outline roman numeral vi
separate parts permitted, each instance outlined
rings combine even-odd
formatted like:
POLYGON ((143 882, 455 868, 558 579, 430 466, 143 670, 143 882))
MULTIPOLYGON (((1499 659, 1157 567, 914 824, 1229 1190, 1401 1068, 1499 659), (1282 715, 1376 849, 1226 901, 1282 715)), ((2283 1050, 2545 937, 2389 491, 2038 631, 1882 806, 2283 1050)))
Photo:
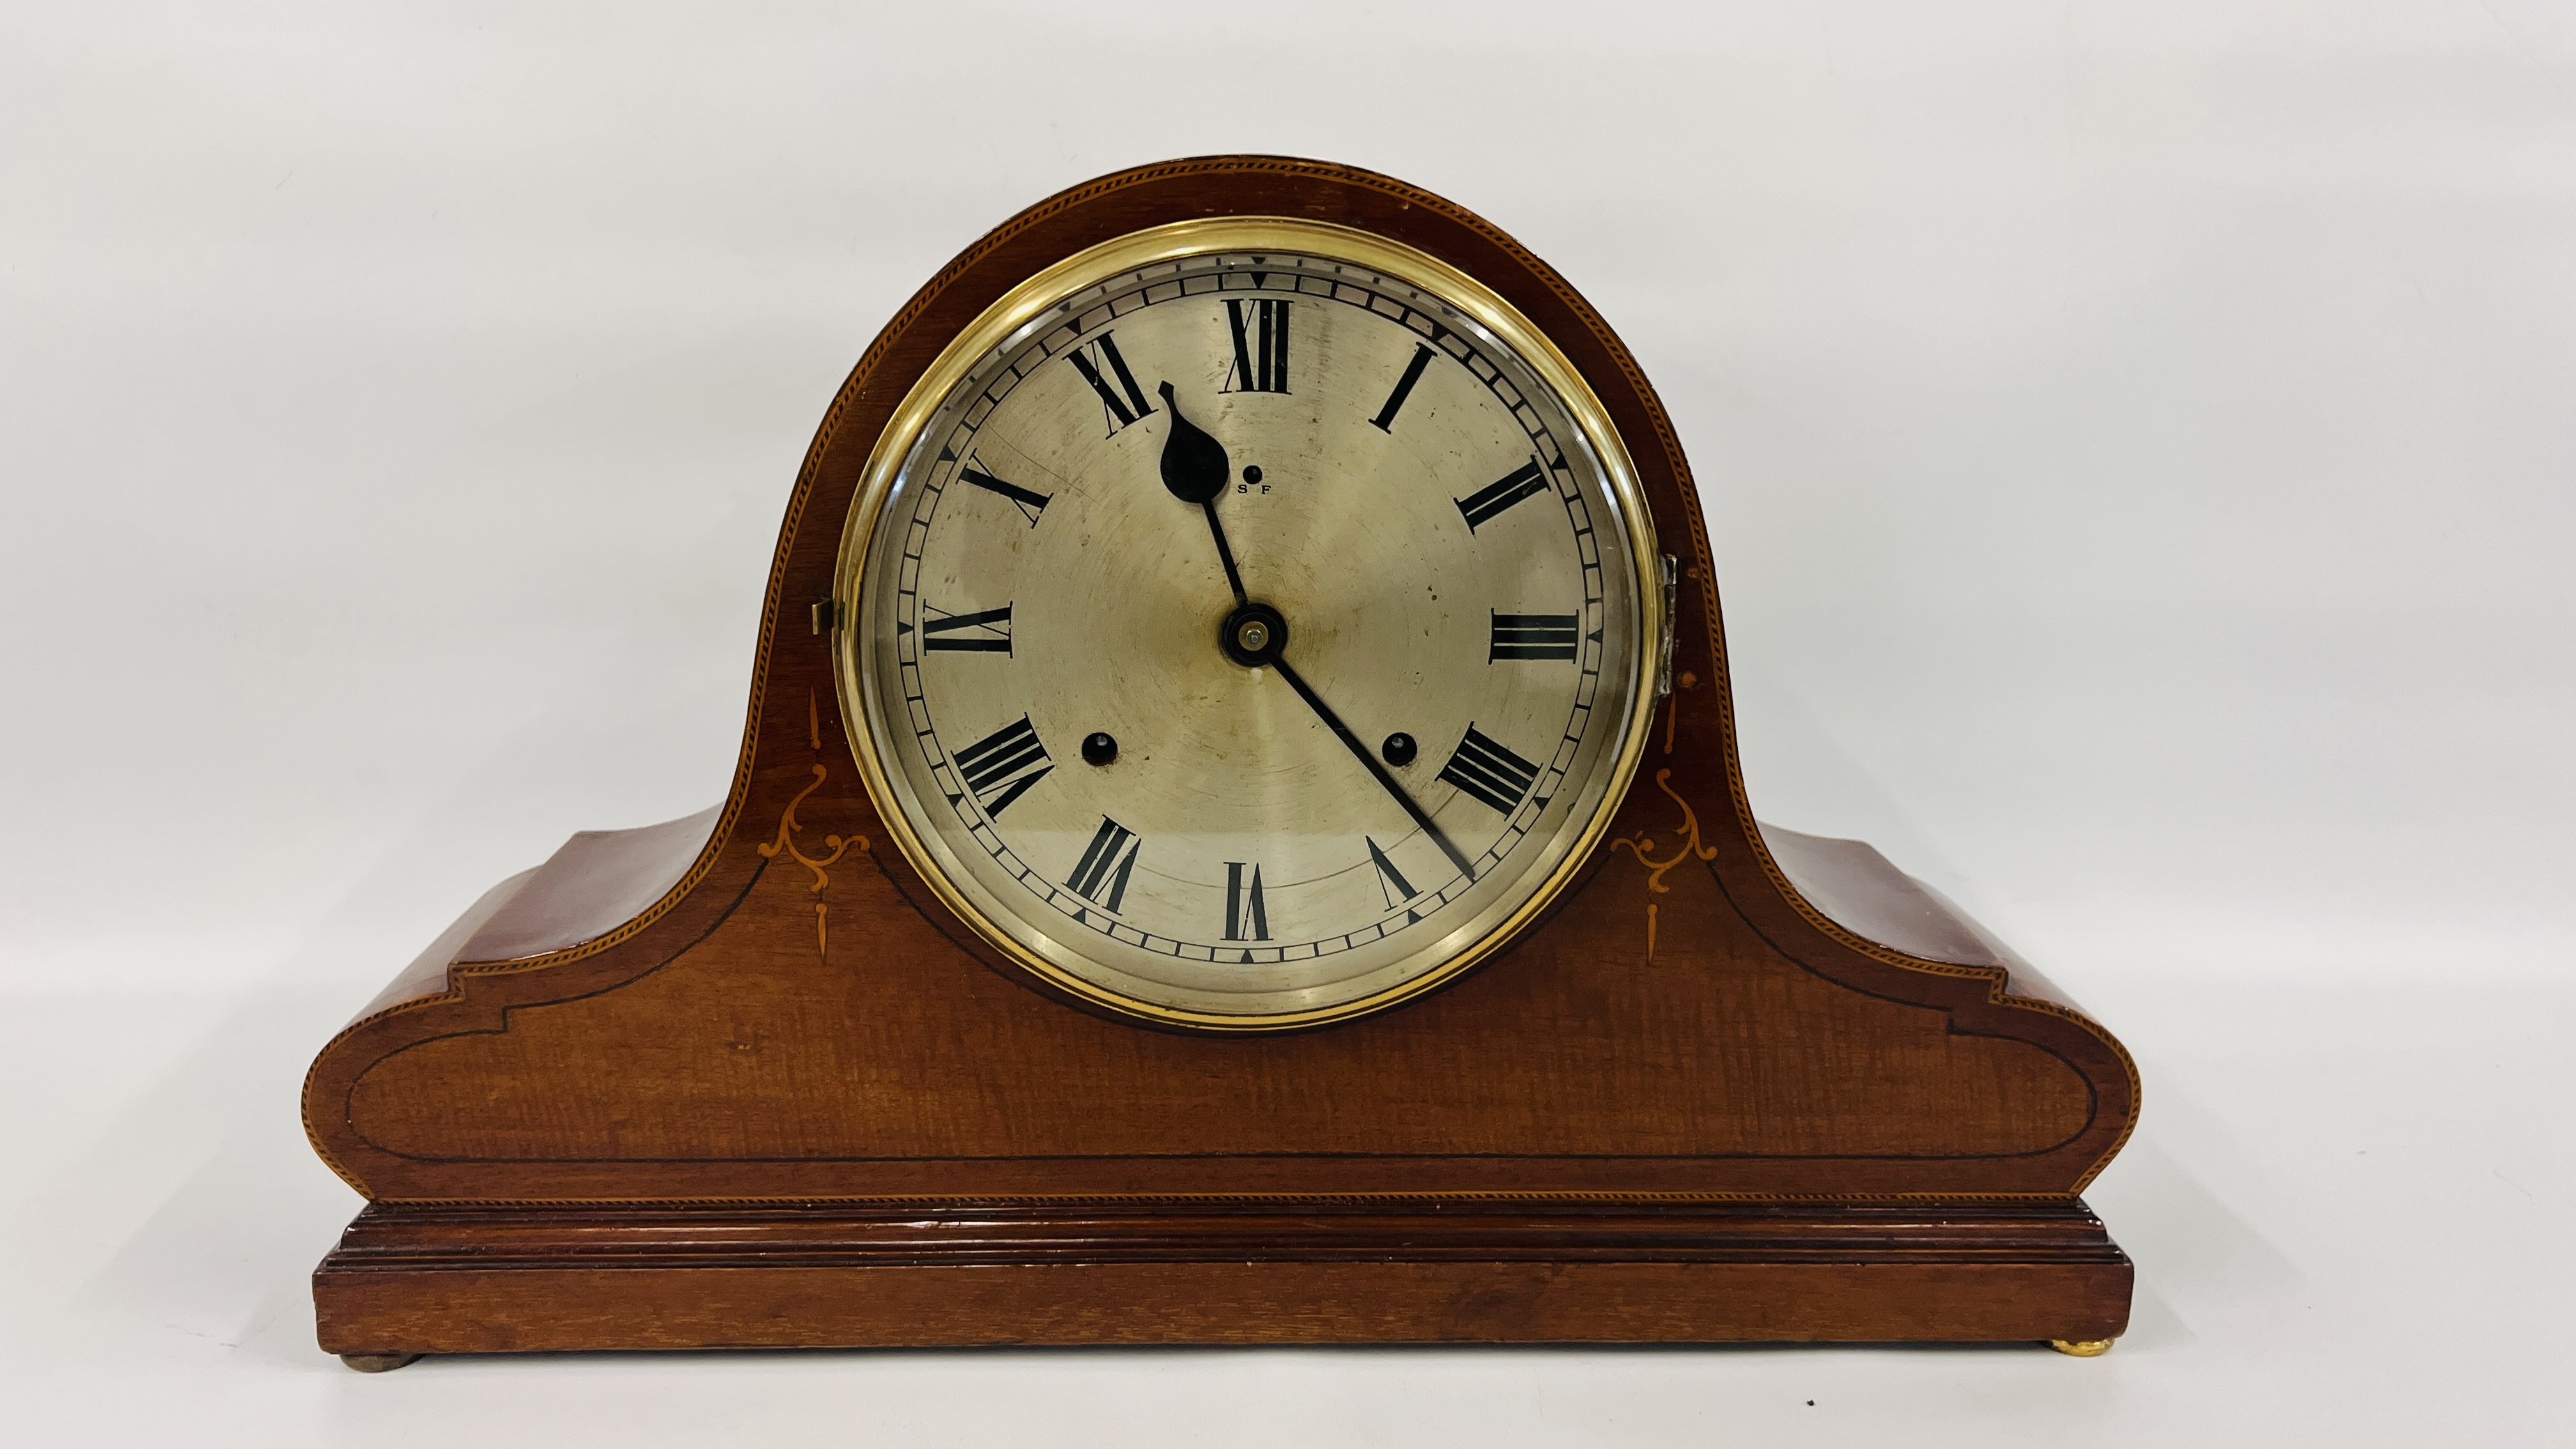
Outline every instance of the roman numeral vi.
POLYGON ((1228 894, 1224 940, 1233 941, 1270 939, 1260 867, 1256 864, 1227 862, 1228 894), (1246 877, 1247 868, 1249 872, 1248 888, 1246 877))

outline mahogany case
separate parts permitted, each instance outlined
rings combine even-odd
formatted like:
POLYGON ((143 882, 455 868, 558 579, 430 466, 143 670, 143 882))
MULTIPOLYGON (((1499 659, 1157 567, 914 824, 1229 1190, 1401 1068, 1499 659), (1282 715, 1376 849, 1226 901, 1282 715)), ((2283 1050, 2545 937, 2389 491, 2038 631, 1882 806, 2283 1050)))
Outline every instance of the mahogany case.
POLYGON ((2111 1339, 2126 1326, 2132 1268, 2077 1196, 2125 1142, 2140 1109, 2136 1069, 2120 1044, 1952 908, 1866 847, 1758 825, 1744 799, 1708 536, 1686 462, 1656 395, 1610 327, 1552 270, 1474 214, 1383 176, 1312 161, 1230 156, 1141 167, 1051 197, 981 239, 923 287, 874 341, 832 403, 793 489, 768 584, 740 762, 722 804, 666 826, 577 835, 544 865, 495 886, 320 1052, 302 1098, 315 1151, 370 1202, 314 1276, 321 1346, 348 1356, 581 1348, 1189 1342, 2111 1339), (825 633, 837 550, 855 479, 890 412, 946 341, 1017 281, 1076 250, 1144 227, 1218 213, 1306 216, 1375 230, 1481 277, 1554 338, 1603 398, 1645 481, 1662 547, 1682 561, 1674 692, 1611 830, 1547 920, 1446 990, 1368 1017, 1303 1033, 1223 1037, 1155 1029, 1051 995, 946 912, 889 841, 852 761, 825 633))

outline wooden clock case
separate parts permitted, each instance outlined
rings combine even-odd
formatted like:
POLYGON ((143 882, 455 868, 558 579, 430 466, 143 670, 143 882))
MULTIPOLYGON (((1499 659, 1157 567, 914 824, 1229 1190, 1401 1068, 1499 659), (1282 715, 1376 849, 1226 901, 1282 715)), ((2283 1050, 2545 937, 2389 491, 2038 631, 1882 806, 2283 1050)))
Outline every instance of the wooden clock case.
POLYGON ((793 489, 769 581, 739 767, 721 805, 660 827, 578 834, 545 864, 494 887, 319 1053, 302 1098, 314 1149, 370 1201, 314 1275, 320 1344, 368 1368, 431 1352, 792 1346, 1449 1341, 2048 1340, 2090 1349, 2125 1328, 2133 1270, 2077 1195, 2125 1142, 2139 1114, 2139 1080, 2123 1047, 1967 920, 1867 847, 1758 825, 1742 790, 1708 536, 1682 451, 1652 389, 1612 330, 1562 278, 1488 223, 1441 198, 1351 167, 1231 156, 1140 167, 1050 197, 976 242, 908 301, 832 402, 793 489), (1607 404, 1646 485, 1662 547, 1681 561, 1673 693, 1612 828, 1546 921, 1449 988, 1376 1015, 1301 1033, 1217 1036, 1156 1029, 1053 996, 948 914, 891 843, 853 763, 828 647, 835 559, 854 482, 891 411, 947 340, 1015 283, 1077 249, 1155 224, 1227 213, 1350 223, 1433 253, 1487 282, 1558 342, 1607 404))

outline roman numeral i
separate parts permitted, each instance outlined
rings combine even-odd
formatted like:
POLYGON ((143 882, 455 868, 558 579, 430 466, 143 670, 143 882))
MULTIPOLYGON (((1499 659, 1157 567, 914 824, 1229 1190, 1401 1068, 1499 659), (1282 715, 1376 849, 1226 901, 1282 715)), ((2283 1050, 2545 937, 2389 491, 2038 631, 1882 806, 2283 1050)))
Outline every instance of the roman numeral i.
POLYGON ((1105 436, 1114 436, 1119 430, 1154 412, 1109 333, 1103 333, 1096 341, 1080 346, 1067 359, 1099 396, 1104 408, 1105 436))
POLYGON ((1234 358, 1221 391, 1288 393, 1288 326, 1290 303, 1285 300, 1262 299, 1250 301, 1228 298, 1226 304, 1234 358))

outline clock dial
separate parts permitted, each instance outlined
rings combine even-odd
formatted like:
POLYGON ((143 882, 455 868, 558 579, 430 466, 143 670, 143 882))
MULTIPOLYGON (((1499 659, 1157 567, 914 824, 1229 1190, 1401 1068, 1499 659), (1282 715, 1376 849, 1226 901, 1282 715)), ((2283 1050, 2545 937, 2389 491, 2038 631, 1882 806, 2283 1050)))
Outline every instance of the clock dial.
POLYGON ((867 729, 861 759, 908 853, 978 931, 1061 986, 1126 1011, 1204 1027, 1294 1026, 1373 1009, 1428 987, 1498 946, 1578 864, 1636 764, 1661 601, 1641 585, 1656 553, 1624 452, 1572 369, 1499 299, 1433 259, 1332 227, 1247 221, 1191 224, 1096 249, 1032 280, 965 335, 897 417, 855 504, 844 552, 843 686, 867 729))

